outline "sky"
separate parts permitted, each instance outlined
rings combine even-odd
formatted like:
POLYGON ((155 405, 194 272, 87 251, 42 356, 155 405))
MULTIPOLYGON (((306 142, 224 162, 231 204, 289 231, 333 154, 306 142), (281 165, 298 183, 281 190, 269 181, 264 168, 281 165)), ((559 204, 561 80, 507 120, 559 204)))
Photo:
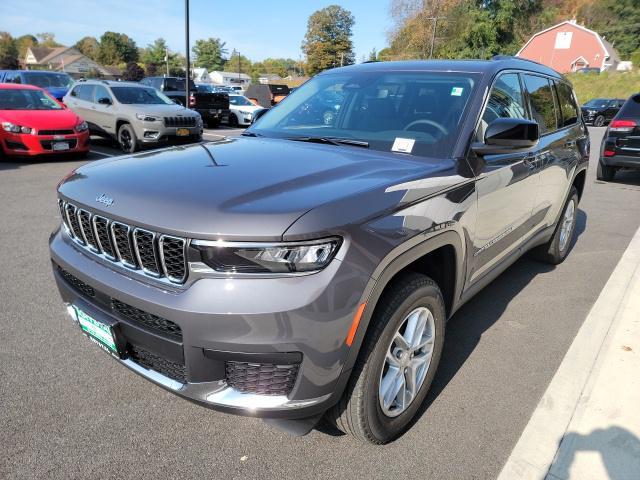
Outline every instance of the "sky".
MULTIPOLYGON (((269 58, 287 57, 297 59, 302 55, 300 46, 305 34, 308 18, 314 11, 336 3, 351 11, 355 18, 353 33, 354 48, 358 62, 374 48, 380 50, 386 46, 387 31, 392 27, 389 15, 389 0, 336 0, 332 1, 308 0, 246 0, 242 2, 225 0, 190 0, 190 30, 191 46, 199 38, 217 37, 224 41, 230 53, 234 48, 253 61, 269 58)), ((124 33, 133 38, 139 47, 143 47, 160 37, 165 38, 171 50, 184 54, 184 1, 177 0, 0 0, 0 31, 7 31, 15 37, 28 33, 53 32, 60 44, 71 45, 86 35, 98 37, 106 30, 124 33)))

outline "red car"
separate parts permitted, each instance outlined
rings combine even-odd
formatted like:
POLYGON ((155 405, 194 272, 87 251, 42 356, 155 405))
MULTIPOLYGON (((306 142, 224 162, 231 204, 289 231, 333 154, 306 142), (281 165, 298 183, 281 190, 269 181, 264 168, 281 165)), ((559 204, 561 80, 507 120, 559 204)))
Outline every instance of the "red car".
POLYGON ((29 85, 19 84, 0 84, 0 153, 9 156, 29 156, 55 154, 72 153, 83 156, 89 151, 90 137, 87 123, 73 112, 62 105, 41 88, 29 85))

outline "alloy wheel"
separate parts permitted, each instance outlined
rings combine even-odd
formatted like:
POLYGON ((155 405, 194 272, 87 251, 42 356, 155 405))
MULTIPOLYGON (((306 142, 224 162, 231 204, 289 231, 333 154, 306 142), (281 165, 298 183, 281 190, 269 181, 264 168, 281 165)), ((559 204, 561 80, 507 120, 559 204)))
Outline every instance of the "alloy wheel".
POLYGON ((396 417, 405 411, 416 397, 422 386, 432 358, 435 336, 435 321, 432 313, 427 307, 418 307, 410 312, 404 319, 395 334, 387 350, 379 381, 379 403, 383 413, 389 417, 396 417))
POLYGON ((561 226, 559 243, 559 247, 560 251, 564 251, 567 246, 570 239, 573 228, 575 213, 575 202, 572 198, 567 205, 562 221, 561 226))

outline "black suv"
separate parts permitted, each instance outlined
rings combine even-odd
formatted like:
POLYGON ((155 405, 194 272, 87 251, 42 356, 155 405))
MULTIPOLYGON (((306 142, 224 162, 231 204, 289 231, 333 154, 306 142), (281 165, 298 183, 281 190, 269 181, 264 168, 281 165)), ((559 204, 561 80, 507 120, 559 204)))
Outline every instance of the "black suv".
POLYGON ((186 100, 186 85, 185 78, 173 77, 146 77, 139 83, 155 88, 163 93, 177 103, 198 112, 207 126, 212 127, 218 127, 221 122, 227 122, 230 114, 228 94, 223 92, 210 92, 198 89, 193 80, 189 80, 189 104, 185 106, 186 100))
POLYGON ((62 228, 51 236, 50 246, 54 277, 71 316, 85 334, 121 364, 170 391, 202 405, 230 413, 258 416, 299 435, 308 432, 322 417, 364 441, 383 444, 400 435, 411 422, 427 394, 443 351, 446 322, 456 310, 528 250, 544 262, 561 263, 571 249, 578 203, 584 189, 590 141, 570 84, 556 72, 539 64, 511 57, 488 61, 443 61, 370 63, 329 70, 313 78, 265 114, 239 138, 146 153, 94 162, 70 173, 58 186, 62 228))
POLYGON ((581 108, 584 121, 588 124, 592 124, 597 127, 601 127, 609 123, 618 112, 624 103, 625 99, 618 99, 596 98, 585 103, 581 108))
POLYGON ((640 94, 635 94, 626 101, 607 129, 602 144, 601 153, 597 171, 597 179, 608 181, 613 179, 617 170, 625 168, 629 169, 640 170, 640 94))

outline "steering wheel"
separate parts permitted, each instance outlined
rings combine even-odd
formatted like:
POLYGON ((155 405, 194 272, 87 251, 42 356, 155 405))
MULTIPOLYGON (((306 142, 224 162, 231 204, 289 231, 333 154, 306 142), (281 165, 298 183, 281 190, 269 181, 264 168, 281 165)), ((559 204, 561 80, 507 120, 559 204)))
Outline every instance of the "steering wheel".
POLYGON ((411 122, 405 126, 403 130, 410 130, 412 126, 421 125, 428 125, 434 128, 440 132, 444 135, 448 135, 449 132, 440 124, 434 121, 426 119, 420 119, 411 122))

